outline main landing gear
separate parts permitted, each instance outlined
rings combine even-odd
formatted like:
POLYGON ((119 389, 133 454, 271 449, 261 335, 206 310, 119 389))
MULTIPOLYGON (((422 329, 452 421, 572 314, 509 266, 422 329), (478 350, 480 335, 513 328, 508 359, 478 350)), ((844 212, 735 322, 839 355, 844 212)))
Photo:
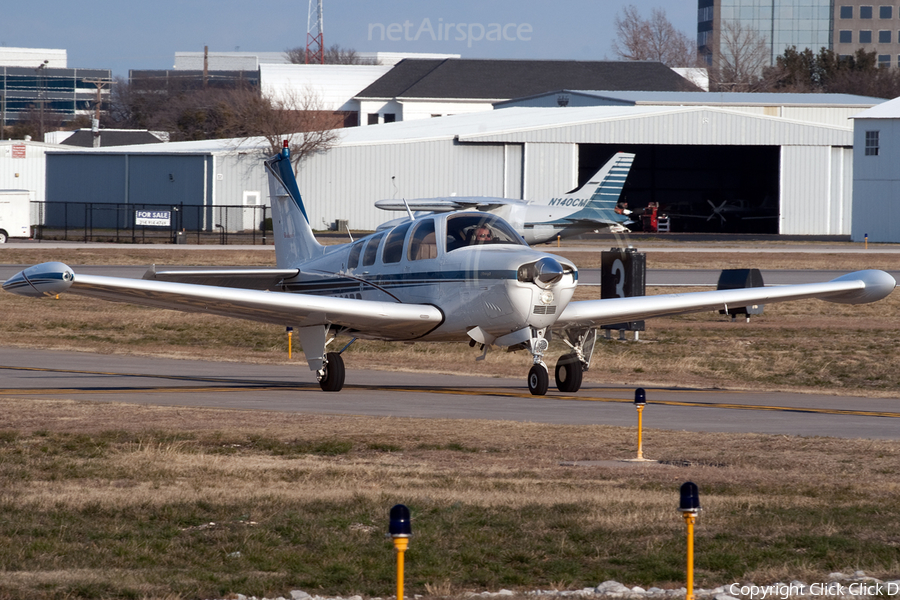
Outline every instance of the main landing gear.
POLYGON ((339 352, 330 352, 325 354, 325 358, 321 369, 316 372, 317 379, 322 390, 328 392, 336 392, 341 390, 344 384, 345 378, 345 368, 343 360, 339 352))
MULTIPOLYGON (((588 328, 565 331, 563 341, 574 351, 559 358, 555 368, 555 382, 558 390, 565 393, 576 393, 580 388, 583 381, 583 373, 588 370, 596 339, 596 330, 588 328)), ((532 354, 534 363, 529 372, 527 381, 529 389, 532 395, 545 395, 549 387, 549 374, 547 366, 543 361, 543 355, 549 345, 548 339, 544 337, 545 330, 533 330, 529 348, 532 354)))

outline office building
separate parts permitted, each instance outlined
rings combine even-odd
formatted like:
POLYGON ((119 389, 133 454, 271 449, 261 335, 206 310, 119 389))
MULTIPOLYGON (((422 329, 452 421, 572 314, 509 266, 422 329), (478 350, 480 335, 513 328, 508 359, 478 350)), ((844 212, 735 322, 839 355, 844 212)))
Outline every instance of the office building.
POLYGON ((733 32, 735 24, 745 31, 751 30, 764 39, 768 53, 766 65, 774 65, 777 57, 793 45, 799 50, 810 48, 816 53, 823 47, 833 50, 837 55, 849 56, 861 48, 868 52, 875 51, 882 66, 897 66, 900 62, 900 0, 772 0, 698 0, 698 50, 708 66, 717 67, 729 49, 729 29, 733 32))

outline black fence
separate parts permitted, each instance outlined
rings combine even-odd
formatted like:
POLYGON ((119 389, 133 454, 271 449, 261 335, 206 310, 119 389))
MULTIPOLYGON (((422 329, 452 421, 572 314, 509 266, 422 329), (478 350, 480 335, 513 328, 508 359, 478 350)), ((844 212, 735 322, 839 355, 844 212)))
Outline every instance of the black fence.
POLYGON ((187 205, 47 202, 32 202, 33 237, 37 240, 63 240, 93 242, 221 244, 272 244, 270 207, 254 205, 234 205, 212 206, 187 205))

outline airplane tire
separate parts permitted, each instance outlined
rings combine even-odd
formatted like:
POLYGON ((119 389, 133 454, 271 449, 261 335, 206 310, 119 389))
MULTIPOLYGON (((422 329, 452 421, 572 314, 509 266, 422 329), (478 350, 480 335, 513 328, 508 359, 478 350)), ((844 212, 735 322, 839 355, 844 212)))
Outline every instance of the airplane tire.
POLYGON ((322 390, 328 392, 336 392, 342 389, 345 379, 345 369, 342 357, 339 353, 326 353, 326 363, 324 366, 324 375, 319 381, 322 390))
POLYGON ((578 391, 582 385, 583 375, 583 371, 581 363, 575 354, 567 354, 559 358, 555 370, 555 377, 557 389, 562 392, 569 393, 574 393, 578 391))
POLYGON ((531 369, 528 376, 528 386, 531 394, 540 396, 545 395, 549 387, 549 375, 547 369, 542 365, 535 364, 531 369))

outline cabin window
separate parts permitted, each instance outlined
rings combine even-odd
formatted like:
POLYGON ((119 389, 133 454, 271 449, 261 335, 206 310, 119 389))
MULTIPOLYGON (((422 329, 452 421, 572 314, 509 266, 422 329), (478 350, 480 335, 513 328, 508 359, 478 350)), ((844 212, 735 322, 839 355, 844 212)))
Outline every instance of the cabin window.
POLYGON ((351 246, 347 264, 347 269, 350 270, 357 268, 363 244, 363 242, 359 242, 355 243, 351 246))
POLYGON ((435 231, 435 224, 433 219, 427 219, 418 222, 410 238, 408 250, 408 260, 412 261, 437 258, 437 249, 435 231))
POLYGON ((466 246, 506 244, 519 245, 526 245, 523 239, 512 228, 509 224, 497 217, 482 213, 460 213, 447 218, 447 252, 466 246))
POLYGON ((385 233, 381 233, 370 238, 367 244, 363 257, 363 266, 370 266, 374 264, 376 260, 378 246, 385 233))
POLYGON ((385 264, 401 262, 403 253, 403 243, 407 232, 412 225, 411 221, 393 228, 387 236, 384 245, 382 259, 385 264))

